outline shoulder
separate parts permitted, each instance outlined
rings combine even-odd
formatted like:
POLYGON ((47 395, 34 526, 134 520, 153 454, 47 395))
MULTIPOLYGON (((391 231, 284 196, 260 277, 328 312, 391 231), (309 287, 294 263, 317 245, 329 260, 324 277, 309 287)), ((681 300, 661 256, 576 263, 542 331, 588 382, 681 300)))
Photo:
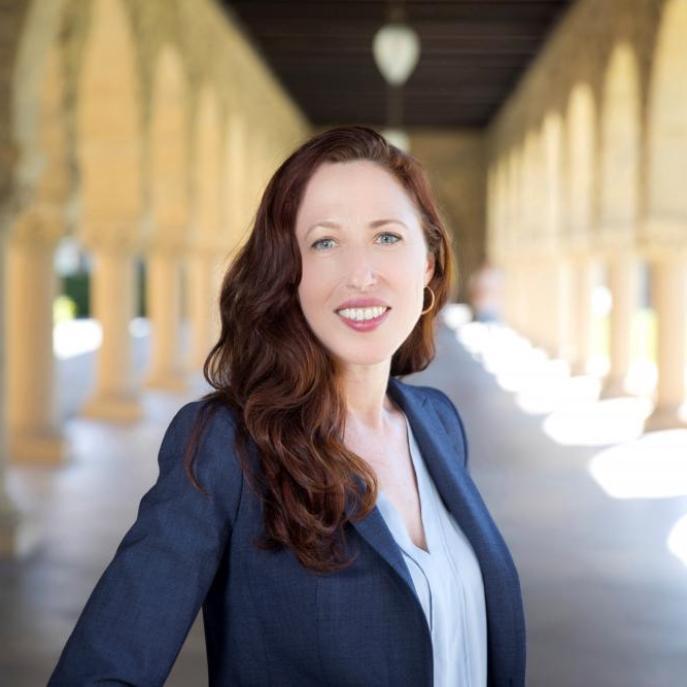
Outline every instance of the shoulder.
POLYGON ((207 399, 199 399, 187 403, 180 407, 171 420, 166 433, 180 439, 190 436, 195 427, 202 423, 205 427, 204 435, 212 439, 225 438, 229 435, 234 435, 237 423, 236 414, 234 410, 225 405, 212 404, 207 399))
POLYGON ((424 385, 414 385, 406 384, 406 387, 412 387, 417 394, 424 395, 432 405, 450 436, 454 437, 458 446, 462 446, 465 458, 465 467, 468 467, 468 441, 467 434, 463 420, 459 411, 454 403, 445 392, 435 387, 424 385))
POLYGON ((234 442, 237 423, 235 411, 224 405, 213 404, 203 399, 187 402, 177 410, 166 428, 159 451, 160 475, 169 477, 182 489, 196 489, 191 483, 186 468, 187 450, 191 442, 195 441, 194 450, 193 473, 204 489, 212 496, 218 495, 221 501, 236 504, 240 494, 243 477, 234 442))

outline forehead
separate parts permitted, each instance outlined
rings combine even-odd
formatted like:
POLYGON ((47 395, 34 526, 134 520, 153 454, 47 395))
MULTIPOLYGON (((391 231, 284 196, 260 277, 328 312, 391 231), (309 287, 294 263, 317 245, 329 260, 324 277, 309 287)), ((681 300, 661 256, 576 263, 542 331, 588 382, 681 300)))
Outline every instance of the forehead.
POLYGON ((305 188, 297 219, 297 225, 301 226, 307 223, 327 219, 326 215, 354 218, 376 213, 378 217, 395 216, 408 218, 418 216, 414 203, 400 182, 389 172, 377 163, 367 160, 356 160, 348 162, 324 162, 316 169, 305 188))

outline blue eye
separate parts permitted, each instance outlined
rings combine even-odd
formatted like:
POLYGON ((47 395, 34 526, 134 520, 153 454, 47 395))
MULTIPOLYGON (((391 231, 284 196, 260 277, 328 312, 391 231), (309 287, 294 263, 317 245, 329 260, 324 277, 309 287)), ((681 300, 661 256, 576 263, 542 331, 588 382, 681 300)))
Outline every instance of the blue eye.
POLYGON ((328 238, 324 238, 314 242, 311 246, 313 248, 314 248, 323 242, 332 241, 333 239, 328 238))
MULTIPOLYGON (((393 233, 389 232, 383 232, 377 235, 379 236, 390 236, 396 239, 392 242, 382 242, 387 244, 392 245, 396 243, 401 240, 401 237, 393 233)), ((318 245, 325 242, 333 241, 335 239, 327 238, 323 238, 318 240, 311 244, 311 248, 318 250, 318 245)))
POLYGON ((384 232, 378 235, 381 236, 390 236, 396 239, 397 240, 392 243, 396 243, 401 240, 401 237, 395 234, 388 232, 384 232))

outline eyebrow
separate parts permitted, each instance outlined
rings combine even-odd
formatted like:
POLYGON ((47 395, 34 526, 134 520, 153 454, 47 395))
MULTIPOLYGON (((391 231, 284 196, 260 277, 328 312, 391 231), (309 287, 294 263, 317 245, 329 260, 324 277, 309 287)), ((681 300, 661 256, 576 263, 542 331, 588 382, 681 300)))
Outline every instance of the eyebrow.
MULTIPOLYGON (((392 223, 400 224, 407 229, 408 228, 406 224, 400 220, 391 218, 385 218, 376 220, 369 223, 368 227, 372 229, 376 228, 385 224, 392 223)), ((309 235, 311 231, 317 227, 322 227, 338 229, 341 226, 337 223, 332 221, 327 221, 325 220, 314 224, 306 231, 305 238, 309 235)))

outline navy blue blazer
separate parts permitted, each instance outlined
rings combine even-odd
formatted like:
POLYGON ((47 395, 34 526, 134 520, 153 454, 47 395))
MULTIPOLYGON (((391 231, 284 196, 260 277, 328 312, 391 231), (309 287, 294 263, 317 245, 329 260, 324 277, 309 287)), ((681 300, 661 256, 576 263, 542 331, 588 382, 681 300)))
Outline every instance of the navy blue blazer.
MULTIPOLYGON (((166 431, 158 454, 159 477, 140 502, 137 516, 88 599, 47 686, 133 685, 143 687, 163 686, 201 606, 203 615, 210 687, 433 687, 432 637, 402 554, 377 507, 359 523, 346 523, 347 541, 356 543, 357 560, 343 572, 321 575, 304 568, 290 550, 262 551, 251 543, 262 531, 262 513, 259 499, 244 481, 233 447, 234 417, 229 409, 218 410, 206 428, 195 464, 196 474, 212 499, 193 488, 182 467, 182 453, 202 400, 181 406, 166 431)), ((447 507, 470 540, 480 564, 484 583, 487 615, 488 687, 525 687, 525 623, 518 575, 511 555, 468 472, 467 442, 462 421, 453 403, 437 388, 407 384, 390 376, 387 392, 406 414, 433 479, 447 507)), ((257 460, 257 446, 249 441, 251 460, 257 460)))

